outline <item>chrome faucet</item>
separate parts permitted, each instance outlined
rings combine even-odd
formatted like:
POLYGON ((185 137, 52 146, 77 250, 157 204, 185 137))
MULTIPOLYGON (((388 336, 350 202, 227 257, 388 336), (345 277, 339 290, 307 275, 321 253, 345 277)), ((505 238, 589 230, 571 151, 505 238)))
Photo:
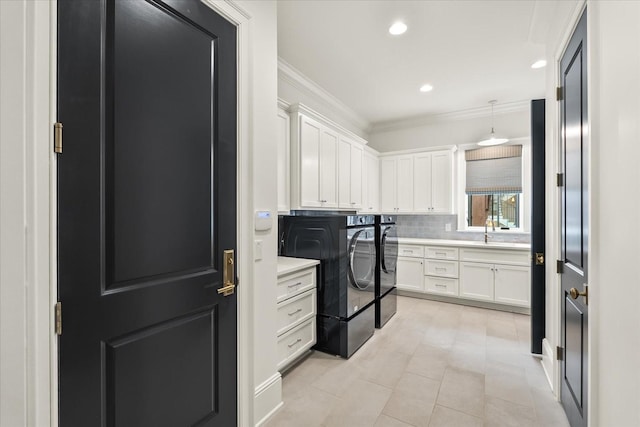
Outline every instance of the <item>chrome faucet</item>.
MULTIPOLYGON (((488 234, 488 224, 489 220, 488 213, 488 209, 485 210, 486 215, 485 224, 484 241, 486 245, 488 242, 489 235, 488 234)), ((493 225, 493 220, 492 223, 493 225)), ((495 227, 494 230, 495 232, 495 227)))
POLYGON ((488 228, 487 230, 488 224, 488 218, 485 222, 484 242, 486 245, 488 242, 488 228))

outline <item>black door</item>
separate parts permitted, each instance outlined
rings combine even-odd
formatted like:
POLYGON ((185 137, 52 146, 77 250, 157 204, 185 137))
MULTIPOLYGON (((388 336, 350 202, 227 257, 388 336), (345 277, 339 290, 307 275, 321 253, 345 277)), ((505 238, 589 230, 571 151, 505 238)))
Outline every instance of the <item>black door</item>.
POLYGON ((574 427, 587 425, 588 389, 587 385, 588 365, 588 297, 579 295, 587 292, 588 274, 588 229, 589 225, 588 210, 589 193, 588 184, 588 155, 587 75, 587 11, 582 16, 577 27, 561 60, 561 73, 562 95, 560 107, 561 115, 564 185, 562 189, 562 252, 563 272, 561 276, 561 338, 564 351, 564 359, 561 363, 562 367, 562 384, 561 399, 570 424, 574 427))
POLYGON ((545 216, 546 212, 545 201, 545 99, 531 100, 532 189, 531 206, 535 207, 531 213, 531 250, 532 254, 531 279, 531 352, 535 354, 542 354, 543 341, 546 327, 545 322, 545 267, 544 262, 545 240, 545 216))
POLYGON ((89 426, 148 427, 171 426, 236 426, 236 294, 220 295, 224 274, 233 282, 232 262, 223 261, 223 251, 236 248, 236 28, 197 0, 58 1, 58 119, 64 126, 64 152, 58 156, 58 291, 62 307, 63 326, 59 342, 59 414, 61 427, 89 426))

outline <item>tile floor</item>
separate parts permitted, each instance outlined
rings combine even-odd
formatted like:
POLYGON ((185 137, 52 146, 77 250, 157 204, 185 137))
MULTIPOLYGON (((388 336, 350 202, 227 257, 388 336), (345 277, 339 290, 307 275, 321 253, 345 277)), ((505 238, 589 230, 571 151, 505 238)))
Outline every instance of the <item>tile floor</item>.
POLYGON ((554 399, 538 359, 529 355, 530 317, 522 315, 399 296, 397 314, 347 361, 316 351, 283 375, 283 406, 265 426, 269 427, 300 426, 352 427, 461 426, 569 426, 563 411, 554 399))

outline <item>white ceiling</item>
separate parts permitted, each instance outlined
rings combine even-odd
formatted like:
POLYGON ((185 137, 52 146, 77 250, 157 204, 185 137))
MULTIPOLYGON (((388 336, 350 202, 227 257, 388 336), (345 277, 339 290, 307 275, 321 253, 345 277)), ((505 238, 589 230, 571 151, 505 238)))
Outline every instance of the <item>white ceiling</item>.
POLYGON ((489 100, 495 99, 501 104, 544 97, 545 69, 530 69, 531 64, 544 56, 544 45, 540 43, 540 28, 554 10, 552 1, 507 0, 493 1, 451 1, 279 0, 278 5, 278 48, 280 57, 340 100, 372 124, 418 116, 451 112, 485 106, 489 100), (388 34, 388 27, 396 20, 403 20, 408 26, 408 31, 399 37, 388 34), (418 89, 427 82, 435 87, 431 93, 421 93, 418 89))

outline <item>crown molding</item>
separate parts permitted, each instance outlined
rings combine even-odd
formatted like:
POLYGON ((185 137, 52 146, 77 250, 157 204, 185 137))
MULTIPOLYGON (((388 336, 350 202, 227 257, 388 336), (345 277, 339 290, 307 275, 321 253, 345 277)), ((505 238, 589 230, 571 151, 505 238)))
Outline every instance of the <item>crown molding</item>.
POLYGON ((366 133, 368 133, 371 127, 371 123, 353 110, 333 95, 295 68, 279 57, 278 60, 278 79, 288 83, 300 90, 308 94, 332 110, 337 112, 351 124, 366 133))
MULTIPOLYGON (((416 116, 402 119, 379 122, 372 124, 370 134, 387 131, 417 127, 444 122, 472 119, 491 116, 491 106, 483 106, 451 112, 416 116)), ((528 111, 530 100, 519 101, 494 105, 494 114, 498 115, 524 111, 528 111)))
POLYGON ((295 103, 297 104, 290 105, 287 111, 293 114, 302 114, 319 122, 330 128, 334 131, 347 137, 365 146, 369 143, 367 140, 354 133, 305 105, 301 103, 295 103))
POLYGON ((279 97, 278 97, 277 101, 278 107, 279 108, 288 112, 291 106, 290 103, 279 97))

